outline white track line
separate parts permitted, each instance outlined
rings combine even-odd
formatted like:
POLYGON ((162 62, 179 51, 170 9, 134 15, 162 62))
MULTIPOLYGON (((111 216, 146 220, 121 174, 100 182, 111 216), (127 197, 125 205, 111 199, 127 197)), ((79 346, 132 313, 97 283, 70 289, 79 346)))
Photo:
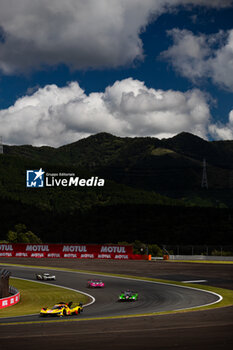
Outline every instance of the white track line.
MULTIPOLYGON (((175 287, 190 289, 207 293, 217 296, 218 298, 219 299, 214 302, 210 303, 196 306, 172 310, 174 311, 178 311, 190 309, 197 308, 205 306, 209 306, 220 302, 223 298, 220 294, 210 291, 204 290, 204 289, 186 286, 178 285, 170 283, 160 282, 147 280, 135 278, 126 277, 114 276, 101 274, 95 273, 90 273, 71 271, 65 271, 67 272, 71 272, 79 274, 84 274, 93 275, 97 276, 114 278, 130 280, 157 284, 166 285, 172 286, 175 287)), ((58 271, 60 270, 55 270, 58 271)))
MULTIPOLYGON (((88 275, 92 275, 104 277, 115 278, 129 280, 138 281, 157 284, 166 285, 182 288, 190 289, 198 291, 200 291, 214 295, 219 299, 214 302, 210 303, 196 306, 179 309, 171 310, 174 311, 179 311, 197 308, 207 306, 213 305, 219 303, 224 298, 219 294, 211 291, 207 291, 203 289, 186 286, 178 285, 169 283, 152 281, 148 280, 141 279, 135 278, 107 275, 99 273, 83 272, 65 270, 53 268, 46 267, 44 268, 38 265, 38 269, 43 269, 60 272, 66 272, 80 274, 88 275)), ((28 267, 24 265, 12 265, 12 267, 21 267, 31 269, 37 269, 37 267, 28 267)), ((2 265, 9 266, 11 265, 3 264, 2 265)))
POLYGON ((30 280, 22 278, 16 277, 11 276, 13 277, 11 278, 15 278, 18 279, 32 282, 42 284, 42 283, 46 285, 53 286, 69 290, 83 294, 91 298, 93 300, 90 303, 82 305, 86 307, 94 303, 95 302, 95 298, 91 295, 85 292, 71 288, 62 286, 61 285, 53 284, 52 282, 52 284, 44 282, 30 280))
MULTIPOLYGON (((17 277, 12 276, 12 278, 13 278, 17 279, 31 282, 35 283, 44 284, 46 285, 53 286, 69 290, 83 294, 91 298, 93 300, 90 303, 82 305, 84 306, 82 307, 86 307, 91 305, 95 302, 95 298, 91 295, 85 292, 77 290, 67 287, 61 286, 56 284, 52 284, 44 282, 36 281, 31 280, 17 277)), ((38 315, 37 313, 35 314, 25 315, 17 316, 1 317, 0 320, 8 318, 10 318, 30 316, 38 315)))
POLYGON ((190 281, 180 281, 183 283, 198 283, 207 282, 207 280, 194 280, 190 281))

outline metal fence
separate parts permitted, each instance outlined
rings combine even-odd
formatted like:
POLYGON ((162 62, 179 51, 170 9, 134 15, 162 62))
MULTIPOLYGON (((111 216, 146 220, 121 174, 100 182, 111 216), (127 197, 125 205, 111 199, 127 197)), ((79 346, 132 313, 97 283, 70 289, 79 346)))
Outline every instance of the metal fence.
POLYGON ((19 292, 15 287, 11 286, 9 288, 9 293, 10 295, 14 295, 18 293, 19 292))
POLYGON ((4 269, 1 269, 0 272, 0 298, 8 297, 9 295, 9 278, 11 274, 10 272, 4 269))
POLYGON ((228 262, 226 261, 231 262, 233 261, 233 256, 216 256, 194 255, 169 255, 169 260, 179 260, 192 261, 196 260, 201 261, 212 261, 217 262, 215 261, 228 262))
POLYGON ((193 256, 197 255, 210 256, 233 256, 233 246, 223 245, 163 245, 163 248, 164 252, 169 254, 170 255, 189 255, 193 256))

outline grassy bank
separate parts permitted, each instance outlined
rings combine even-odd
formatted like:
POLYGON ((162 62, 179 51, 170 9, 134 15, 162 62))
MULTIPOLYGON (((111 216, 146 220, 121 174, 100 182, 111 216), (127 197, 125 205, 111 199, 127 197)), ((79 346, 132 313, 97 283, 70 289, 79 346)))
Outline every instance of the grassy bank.
POLYGON ((74 303, 81 302, 84 304, 88 303, 91 300, 86 295, 67 289, 47 284, 39 283, 31 281, 21 280, 22 279, 11 278, 10 282, 12 286, 13 286, 19 290, 21 294, 21 299, 19 303, 13 306, 0 310, 0 317, 10 317, 24 315, 35 314, 39 314, 41 307, 52 306, 61 301, 67 302, 72 301, 74 303))

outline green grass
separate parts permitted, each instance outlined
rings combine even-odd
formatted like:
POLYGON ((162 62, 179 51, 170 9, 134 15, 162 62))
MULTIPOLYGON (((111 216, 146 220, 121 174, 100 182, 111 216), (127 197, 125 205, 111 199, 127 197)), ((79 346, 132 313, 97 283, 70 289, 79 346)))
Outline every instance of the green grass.
POLYGON ((183 310, 179 311, 174 311, 172 310, 164 312, 154 313, 152 314, 162 314, 191 311, 194 310, 201 310, 221 307, 232 306, 233 304, 233 290, 226 289, 222 288, 218 288, 213 286, 192 284, 184 283, 176 281, 167 280, 151 278, 147 277, 143 277, 120 274, 93 271, 79 270, 65 268, 53 268, 58 270, 69 271, 73 271, 81 273, 86 273, 107 276, 113 276, 132 279, 139 280, 151 281, 153 282, 169 284, 177 286, 188 287, 205 290, 216 293, 222 296, 223 299, 219 302, 208 306, 198 307, 183 310))
MULTIPOLYGON (((171 310, 169 311, 152 313, 150 314, 130 315, 106 317, 97 317, 92 319, 106 319, 131 317, 150 316, 163 314, 178 313, 183 312, 203 310, 217 308, 222 307, 233 306, 233 290, 226 289, 210 286, 204 285, 190 284, 174 281, 158 279, 151 278, 140 276, 142 277, 121 274, 117 274, 100 272, 94 271, 78 270, 74 269, 49 267, 51 269, 63 271, 71 271, 79 273, 94 274, 98 275, 113 276, 132 279, 150 281, 160 283, 170 284, 178 286, 195 288, 213 292, 221 295, 223 299, 219 302, 215 304, 207 306, 199 307, 176 311, 171 310)), ((46 303, 48 300, 47 290, 44 295, 46 303)), ((56 299, 55 302, 60 301, 56 299)), ((44 305, 42 306, 47 306, 47 303, 44 305)), ((17 308, 15 306, 11 308, 17 308)), ((33 313, 32 311, 28 314, 33 313)), ((81 318, 85 321, 86 319, 81 318)), ((14 265, 13 263, 9 265, 14 265)), ((15 284, 13 285, 17 288, 15 284)), ((30 290, 29 294, 32 292, 30 290)), ((71 298, 70 300, 75 300, 71 298)), ((29 267, 28 265, 24 266, 29 267)), ((34 267, 36 266, 29 266, 34 267)), ((1 310, 0 315, 1 317, 1 310)))
POLYGON ((13 278, 10 278, 10 284, 19 290, 21 294, 21 299, 19 303, 13 306, 5 308, 0 310, 0 317, 10 317, 24 315, 35 314, 39 314, 41 307, 52 306, 58 302, 62 301, 66 302, 73 301, 73 303, 81 302, 84 304, 91 300, 86 295, 67 289, 51 285, 47 285, 31 281, 27 281, 13 278))
POLYGON ((162 156, 168 154, 174 154, 176 153, 172 150, 164 148, 156 147, 158 148, 154 148, 151 152, 151 155, 158 156, 162 156))
POLYGON ((203 285, 192 285, 192 287, 194 287, 198 289, 206 290, 207 291, 211 291, 218 294, 222 296, 223 298, 219 303, 211 305, 198 308, 195 308, 195 310, 198 310, 215 308, 231 306, 233 305, 233 290, 226 289, 203 285))

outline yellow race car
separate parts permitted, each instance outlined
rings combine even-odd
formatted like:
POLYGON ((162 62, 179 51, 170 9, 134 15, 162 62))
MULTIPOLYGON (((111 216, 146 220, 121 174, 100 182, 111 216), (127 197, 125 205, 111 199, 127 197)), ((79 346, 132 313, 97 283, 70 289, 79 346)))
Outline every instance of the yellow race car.
POLYGON ((63 302, 60 302, 56 304, 51 308, 45 307, 41 309, 40 314, 40 316, 60 316, 58 317, 66 316, 77 315, 84 310, 81 302, 77 305, 71 308, 72 302, 67 303, 63 302))

